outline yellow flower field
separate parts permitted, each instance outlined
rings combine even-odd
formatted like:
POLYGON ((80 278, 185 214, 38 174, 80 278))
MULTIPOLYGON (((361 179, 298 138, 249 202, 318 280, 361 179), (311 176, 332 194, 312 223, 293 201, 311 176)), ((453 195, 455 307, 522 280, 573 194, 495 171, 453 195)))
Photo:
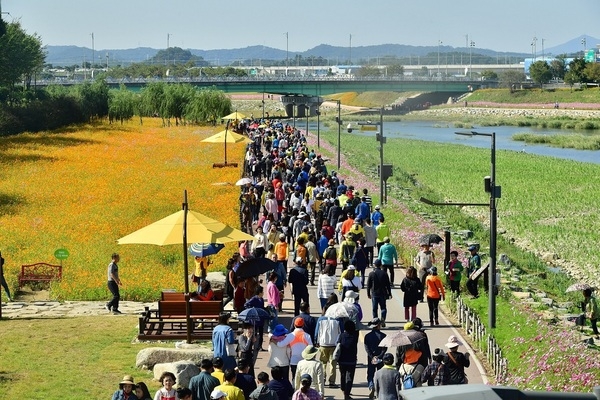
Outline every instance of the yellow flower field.
MULTIPOLYGON (((183 126, 162 127, 160 120, 145 119, 142 127, 137 121, 119 125, 88 125, 50 133, 30 134, 0 138, 0 250, 5 260, 5 276, 12 290, 16 290, 20 265, 38 262, 61 263, 53 257, 56 249, 66 248, 71 256, 63 262, 63 281, 52 285, 51 297, 61 300, 105 300, 109 295, 106 286, 107 268, 112 252, 121 254, 120 273, 123 282, 122 297, 128 300, 154 300, 162 288, 184 289, 182 246, 118 245, 117 239, 181 209, 184 190, 188 191, 188 208, 238 228, 238 188, 234 185, 242 172, 237 168, 212 168, 212 163, 223 163, 225 147, 221 144, 206 144, 199 141, 223 128, 183 126)), ((230 243, 214 259, 213 269, 224 269, 226 260, 238 246, 230 243)), ((228 161, 243 160, 244 144, 228 144, 228 161)), ((189 263, 191 272, 194 264, 190 257, 189 263)))

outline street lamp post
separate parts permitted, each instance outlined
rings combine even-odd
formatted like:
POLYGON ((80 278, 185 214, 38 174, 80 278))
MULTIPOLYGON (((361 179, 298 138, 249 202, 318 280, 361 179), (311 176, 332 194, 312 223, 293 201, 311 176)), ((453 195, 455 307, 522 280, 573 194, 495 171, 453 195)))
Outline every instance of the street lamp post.
POLYGON ((438 44, 437 61, 437 74, 439 78, 440 72, 440 47, 442 43, 442 41, 440 40, 438 40, 438 44))
POLYGON ((286 77, 288 73, 289 63, 289 32, 287 32, 285 33, 286 37, 286 77))
POLYGON ((483 136, 491 138, 491 168, 490 177, 485 177, 485 189, 490 195, 489 210, 490 208, 490 256, 489 279, 489 325, 491 329, 496 327, 496 256, 497 246, 497 218, 496 199, 501 197, 501 187, 496 185, 496 147, 495 132, 489 133, 483 133, 472 131, 470 132, 455 132, 459 135, 474 136, 483 136))
POLYGON ((295 132, 296 125, 295 117, 296 113, 295 112, 296 104, 294 100, 292 103, 293 106, 292 111, 293 127, 295 132))
POLYGON ((316 112, 317 118, 317 147, 320 148, 320 105, 318 105, 317 108, 316 112))
POLYGON ((342 122, 341 117, 341 102, 340 100, 336 100, 338 107, 338 136, 337 157, 337 166, 338 170, 340 169, 341 143, 341 126, 342 122))
POLYGON ((380 111, 380 121, 379 123, 380 131, 379 137, 380 145, 379 149, 380 151, 380 201, 383 205, 384 201, 384 186, 385 184, 383 166, 384 162, 383 157, 383 150, 385 141, 383 125, 383 114, 384 108, 382 107, 380 111))
POLYGON ((471 40, 469 48, 470 52, 470 58, 469 56, 470 66, 469 70, 470 76, 470 80, 472 80, 472 50, 475 46, 475 42, 471 40))
POLYGON ((471 136, 485 136, 491 138, 491 176, 485 177, 484 182, 485 191, 491 194, 489 203, 478 203, 434 202, 425 198, 421 197, 420 201, 428 205, 441 206, 489 206, 490 214, 490 255, 488 289, 489 301, 488 322, 490 328, 496 328, 496 263, 497 241, 497 220, 496 199, 501 198, 501 187, 495 185, 495 171, 496 167, 495 150, 495 133, 481 133, 473 131, 469 132, 454 132, 458 135, 471 136))
POLYGON ((351 68, 352 64, 352 34, 350 34, 349 37, 349 65, 351 68))
POLYGON ((532 41, 533 51, 533 62, 535 62, 537 53, 537 37, 533 37, 532 41))
POLYGON ((583 47, 583 50, 584 56, 585 58, 586 44, 586 39, 585 37, 581 39, 581 43, 583 47))

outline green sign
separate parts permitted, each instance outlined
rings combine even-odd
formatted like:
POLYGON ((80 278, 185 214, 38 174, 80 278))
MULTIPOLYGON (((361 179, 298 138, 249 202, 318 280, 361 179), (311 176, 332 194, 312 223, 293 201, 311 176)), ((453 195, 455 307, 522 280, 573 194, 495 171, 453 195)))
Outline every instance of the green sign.
POLYGON ((596 57, 595 50, 591 49, 589 50, 587 50, 585 54, 585 61, 588 62, 594 62, 596 61, 596 57))
POLYGON ((70 255, 68 250, 63 248, 62 249, 58 249, 54 252, 54 256, 58 259, 61 260, 66 260, 69 256, 70 255))

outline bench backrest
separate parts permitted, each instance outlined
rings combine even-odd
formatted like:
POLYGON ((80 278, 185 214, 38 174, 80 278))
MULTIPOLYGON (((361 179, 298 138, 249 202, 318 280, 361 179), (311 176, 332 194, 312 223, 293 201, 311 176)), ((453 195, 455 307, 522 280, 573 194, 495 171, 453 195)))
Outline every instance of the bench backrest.
MULTIPOLYGON (((162 292, 161 296, 161 300, 180 301, 184 301, 184 293, 180 292, 162 292)), ((214 297, 214 301, 222 301, 223 299, 223 290, 221 289, 213 289, 214 297)))
POLYGON ((44 277, 58 280, 62 279, 62 265, 54 265, 46 263, 37 263, 33 264, 21 265, 21 278, 34 277, 44 277))
MULTIPOLYGON (((222 301, 190 301, 190 315, 192 316, 202 315, 206 316, 208 315, 217 317, 222 310, 222 301)), ((160 300, 158 303, 159 316, 167 316, 165 315, 180 317, 186 317, 186 305, 185 301, 160 300)))

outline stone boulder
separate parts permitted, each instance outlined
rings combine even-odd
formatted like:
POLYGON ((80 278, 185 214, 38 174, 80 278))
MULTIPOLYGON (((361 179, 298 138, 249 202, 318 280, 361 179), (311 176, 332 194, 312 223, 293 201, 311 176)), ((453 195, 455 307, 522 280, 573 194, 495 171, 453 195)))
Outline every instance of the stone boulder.
POLYGON ((212 289, 224 289, 225 287, 225 276, 222 272, 218 271, 216 272, 208 272, 206 278, 211 284, 212 289))
POLYGON ((136 367, 144 369, 153 369, 157 363, 171 363, 179 361, 188 361, 198 366, 200 365, 202 359, 213 359, 213 352, 210 348, 199 347, 198 348, 188 349, 151 348, 147 348, 140 351, 136 357, 136 367))
POLYGON ((200 373, 200 369, 196 365, 190 361, 178 361, 171 363, 160 363, 155 365, 153 371, 154 379, 159 381, 161 375, 165 372, 170 372, 174 374, 176 378, 176 386, 183 387, 188 387, 190 379, 200 373))

